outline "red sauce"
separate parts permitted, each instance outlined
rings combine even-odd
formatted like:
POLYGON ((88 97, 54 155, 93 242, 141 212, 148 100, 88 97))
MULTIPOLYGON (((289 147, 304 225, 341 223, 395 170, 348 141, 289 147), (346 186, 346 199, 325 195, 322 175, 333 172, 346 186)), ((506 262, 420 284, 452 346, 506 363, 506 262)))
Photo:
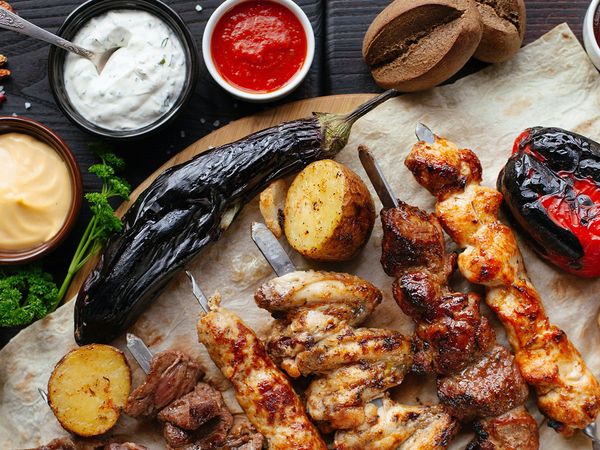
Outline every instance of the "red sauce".
POLYGON ((593 29, 596 41, 600 46, 600 7, 596 9, 593 19, 593 29))
POLYGON ((249 1, 237 5, 225 14, 218 22, 212 35, 211 46, 212 57, 218 71, 225 80, 239 89, 256 93, 266 93, 274 91, 285 85, 303 66, 307 53, 307 38, 300 20, 285 6, 269 1, 249 1))

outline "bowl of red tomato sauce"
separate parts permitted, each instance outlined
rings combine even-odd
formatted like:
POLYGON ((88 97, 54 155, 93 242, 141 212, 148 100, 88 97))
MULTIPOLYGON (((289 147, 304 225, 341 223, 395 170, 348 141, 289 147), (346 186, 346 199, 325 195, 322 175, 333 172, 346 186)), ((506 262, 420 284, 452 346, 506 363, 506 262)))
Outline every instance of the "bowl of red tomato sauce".
POLYGON ((203 37, 203 57, 209 72, 218 84, 234 96, 247 101, 264 102, 276 100, 290 93, 299 86, 308 73, 314 57, 315 47, 314 33, 309 19, 299 6, 291 0, 226 0, 217 8, 208 21, 203 37))

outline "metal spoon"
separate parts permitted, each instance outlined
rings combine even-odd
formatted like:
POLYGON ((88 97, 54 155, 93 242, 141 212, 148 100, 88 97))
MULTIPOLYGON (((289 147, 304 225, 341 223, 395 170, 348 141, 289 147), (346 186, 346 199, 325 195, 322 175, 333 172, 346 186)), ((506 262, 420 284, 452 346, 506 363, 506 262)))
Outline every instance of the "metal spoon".
POLYGON ((101 73, 108 60, 119 47, 112 48, 102 53, 96 53, 72 43, 41 28, 27 21, 5 9, 0 7, 0 28, 6 29, 44 41, 81 56, 91 61, 94 65, 99 73, 101 73))

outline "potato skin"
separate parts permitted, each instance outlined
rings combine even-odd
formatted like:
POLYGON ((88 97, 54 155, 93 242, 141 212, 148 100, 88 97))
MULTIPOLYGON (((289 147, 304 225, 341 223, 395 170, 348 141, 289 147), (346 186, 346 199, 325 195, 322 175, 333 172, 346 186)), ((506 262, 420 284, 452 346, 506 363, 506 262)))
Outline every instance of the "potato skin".
POLYGON ((287 182, 283 179, 280 179, 270 184, 260 195, 259 204, 260 211, 266 226, 276 236, 277 240, 283 236, 283 209, 288 188, 287 182))
MULTIPOLYGON (((285 234, 291 246, 305 257, 316 261, 329 262, 340 262, 352 259, 367 241, 372 231, 375 220, 375 207, 370 192, 360 177, 347 167, 332 160, 323 160, 311 164, 300 173, 288 191, 284 215, 284 222, 285 234), (336 215, 334 229, 329 233, 324 232, 321 221, 322 215, 318 210, 313 212, 313 225, 309 231, 313 233, 323 233, 318 237, 319 242, 314 245, 307 245, 306 241, 302 238, 303 226, 297 223, 298 212, 295 205, 290 201, 295 196, 305 194, 297 191, 302 188, 295 182, 302 178, 309 181, 308 189, 319 190, 319 183, 323 178, 328 176, 327 171, 322 170, 327 165, 332 165, 328 168, 337 170, 336 183, 345 183, 343 194, 340 198, 320 198, 323 202, 323 209, 330 208, 340 208, 340 212, 336 215)), ((319 198, 318 192, 311 191, 319 198)))
POLYGON ((125 404, 131 388, 131 370, 123 353, 110 345, 92 344, 69 351, 56 365, 48 382, 48 403, 57 419, 64 429, 78 436, 87 437, 97 436, 110 430, 116 423, 125 404))

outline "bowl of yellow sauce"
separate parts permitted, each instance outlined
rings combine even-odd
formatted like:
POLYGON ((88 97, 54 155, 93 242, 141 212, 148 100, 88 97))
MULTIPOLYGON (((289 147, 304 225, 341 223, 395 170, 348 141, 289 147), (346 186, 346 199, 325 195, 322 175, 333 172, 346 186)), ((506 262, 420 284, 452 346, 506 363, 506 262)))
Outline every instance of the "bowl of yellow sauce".
POLYGON ((29 119, 18 117, 0 117, 0 264, 22 264, 41 257, 56 248, 67 235, 75 222, 81 205, 82 193, 81 175, 76 160, 67 145, 52 131, 39 123, 29 119))

